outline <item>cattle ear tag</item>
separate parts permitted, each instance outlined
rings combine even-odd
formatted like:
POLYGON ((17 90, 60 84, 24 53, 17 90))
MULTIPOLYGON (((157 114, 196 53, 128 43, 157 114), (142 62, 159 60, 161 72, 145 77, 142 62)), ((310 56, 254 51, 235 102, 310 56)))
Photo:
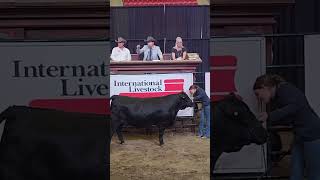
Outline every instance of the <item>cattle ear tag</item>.
POLYGON ((178 95, 183 99, 187 98, 183 95, 181 94, 180 94, 178 95))
POLYGON ((234 112, 233 114, 234 116, 238 116, 238 112, 234 112))

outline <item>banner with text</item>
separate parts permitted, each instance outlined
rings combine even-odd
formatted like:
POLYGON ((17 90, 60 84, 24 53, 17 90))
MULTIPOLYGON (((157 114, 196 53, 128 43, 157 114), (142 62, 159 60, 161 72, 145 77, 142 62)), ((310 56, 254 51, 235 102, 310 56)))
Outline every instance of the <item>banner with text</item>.
MULTIPOLYGON (((177 74, 156 74, 134 75, 110 75, 110 96, 115 95, 121 95, 133 97, 147 98, 150 97, 158 97, 167 95, 174 94, 184 91, 189 95, 189 88, 193 83, 193 73, 181 73, 177 74)), ((193 116, 193 108, 188 108, 178 112, 178 116, 193 116)))
MULTIPOLYGON (((41 108, 49 108, 75 112, 80 112, 104 114, 109 113, 109 61, 107 57, 109 57, 109 42, 105 41, 89 41, 85 42, 1 42, 0 45, 0 79, 1 83, 0 106, 0 112, 13 105, 20 105, 41 108)), ((3 131, 4 123, 0 123, 0 139, 3 131)))
POLYGON ((24 42, 0 43, 0 55, 1 59, 0 66, 1 66, 0 77, 2 85, 0 97, 1 101, 0 106, 0 112, 11 105, 23 105, 35 107, 52 108, 78 112, 101 113, 106 113, 109 94, 109 62, 107 58, 109 50, 109 42, 99 41, 92 41, 88 42, 24 42))

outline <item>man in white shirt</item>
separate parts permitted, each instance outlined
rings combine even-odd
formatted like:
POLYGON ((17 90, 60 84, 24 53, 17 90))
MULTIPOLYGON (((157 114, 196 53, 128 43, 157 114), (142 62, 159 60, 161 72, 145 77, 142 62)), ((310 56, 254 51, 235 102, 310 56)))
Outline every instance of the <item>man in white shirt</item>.
POLYGON ((131 55, 129 49, 128 49, 123 45, 127 42, 126 41, 124 38, 120 37, 116 41, 118 44, 118 46, 113 48, 112 51, 111 56, 111 60, 114 61, 120 62, 121 61, 131 61, 131 55))

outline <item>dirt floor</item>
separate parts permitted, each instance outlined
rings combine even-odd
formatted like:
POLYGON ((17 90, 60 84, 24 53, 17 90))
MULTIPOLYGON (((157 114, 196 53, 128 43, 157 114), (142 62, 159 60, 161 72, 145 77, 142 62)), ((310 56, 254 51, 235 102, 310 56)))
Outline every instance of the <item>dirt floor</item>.
POLYGON ((110 170, 111 176, 111 180, 181 180, 209 180, 210 166, 210 140, 197 137, 192 133, 180 132, 181 133, 165 132, 164 143, 165 143, 161 148, 159 145, 158 136, 157 132, 152 135, 138 134, 136 133, 124 134, 125 142, 123 145, 119 144, 116 136, 114 136, 111 145, 111 165, 110 170))

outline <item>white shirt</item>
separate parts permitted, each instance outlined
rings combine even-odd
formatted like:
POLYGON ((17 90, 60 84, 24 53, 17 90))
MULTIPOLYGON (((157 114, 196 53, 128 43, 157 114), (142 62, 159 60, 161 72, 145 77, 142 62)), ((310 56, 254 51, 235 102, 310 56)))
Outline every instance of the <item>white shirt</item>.
POLYGON ((111 60, 116 61, 131 61, 131 55, 129 49, 125 48, 126 47, 121 48, 117 47, 114 47, 112 50, 111 56, 111 60))

